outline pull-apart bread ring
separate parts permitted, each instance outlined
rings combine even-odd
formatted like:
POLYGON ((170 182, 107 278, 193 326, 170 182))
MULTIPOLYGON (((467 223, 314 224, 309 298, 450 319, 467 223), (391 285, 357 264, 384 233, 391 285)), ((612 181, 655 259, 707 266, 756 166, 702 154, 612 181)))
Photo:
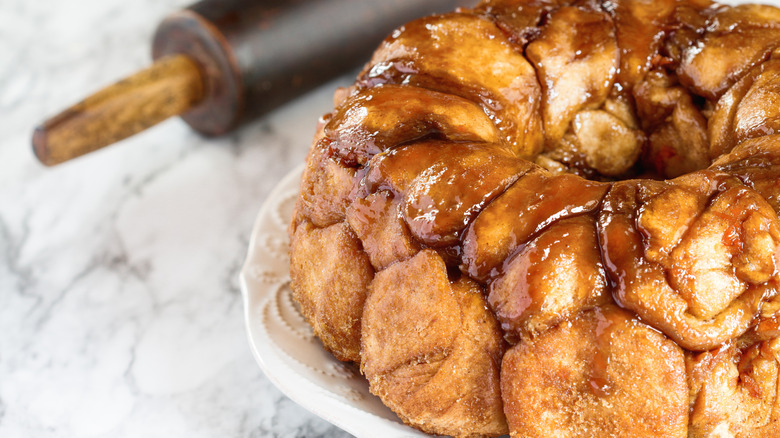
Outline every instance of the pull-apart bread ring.
POLYGON ((340 360, 358 362, 372 391, 406 423, 428 433, 458 436, 569 437, 776 437, 780 436, 780 104, 780 9, 761 5, 724 6, 705 0, 485 0, 475 8, 418 19, 394 31, 378 48, 353 85, 336 92, 333 112, 322 118, 309 154, 290 230, 292 295, 324 347, 340 360))

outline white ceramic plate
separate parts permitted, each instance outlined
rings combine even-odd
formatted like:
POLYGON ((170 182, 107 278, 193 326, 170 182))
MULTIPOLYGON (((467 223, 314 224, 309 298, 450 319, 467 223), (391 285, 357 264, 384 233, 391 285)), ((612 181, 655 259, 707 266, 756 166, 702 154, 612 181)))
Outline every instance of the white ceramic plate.
POLYGON ((426 435, 405 425, 368 390, 368 384, 355 366, 339 362, 324 350, 293 303, 290 288, 287 228, 298 192, 300 176, 303 169, 301 165, 285 177, 273 190, 260 210, 254 226, 247 258, 240 274, 240 280, 245 306, 245 316, 250 344, 256 360, 269 379, 289 398, 325 420, 358 437, 422 437, 426 435))

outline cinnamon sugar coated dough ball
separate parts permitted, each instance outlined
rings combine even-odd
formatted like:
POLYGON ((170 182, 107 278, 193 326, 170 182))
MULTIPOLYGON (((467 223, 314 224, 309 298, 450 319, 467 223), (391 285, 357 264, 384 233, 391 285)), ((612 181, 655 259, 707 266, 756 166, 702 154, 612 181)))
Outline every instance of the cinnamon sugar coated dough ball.
POLYGON ((377 49, 352 86, 337 91, 334 111, 323 118, 309 153, 289 234, 293 296, 324 347, 339 359, 358 363, 372 390, 405 423, 427 433, 457 436, 568 437, 780 437, 780 25, 780 9, 763 5, 725 6, 705 0, 485 0, 474 8, 415 20, 395 30, 377 49))
POLYGON ((480 287, 473 281, 465 277, 450 282, 443 259, 431 250, 425 250, 408 260, 394 264, 376 275, 364 307, 361 368, 375 393, 408 424, 438 434, 467 436, 500 435, 508 432, 499 389, 499 366, 505 347, 497 322, 487 307, 480 287))

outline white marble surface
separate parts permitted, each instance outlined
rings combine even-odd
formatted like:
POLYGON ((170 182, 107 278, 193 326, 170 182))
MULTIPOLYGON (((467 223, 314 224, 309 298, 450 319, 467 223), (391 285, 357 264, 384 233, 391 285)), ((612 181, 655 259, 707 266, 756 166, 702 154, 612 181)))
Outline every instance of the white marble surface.
POLYGON ((278 392, 261 373, 248 348, 237 278, 255 216, 266 194, 287 171, 303 160, 317 117, 329 109, 333 83, 288 105, 226 138, 203 140, 178 119, 171 120, 118 145, 58 167, 45 168, 36 162, 29 147, 33 125, 99 87, 148 64, 150 35, 161 18, 187 2, 183 0, 100 1, 2 0, 0 4, 0 242, 0 437, 120 437, 345 436, 343 432, 306 412, 278 392))

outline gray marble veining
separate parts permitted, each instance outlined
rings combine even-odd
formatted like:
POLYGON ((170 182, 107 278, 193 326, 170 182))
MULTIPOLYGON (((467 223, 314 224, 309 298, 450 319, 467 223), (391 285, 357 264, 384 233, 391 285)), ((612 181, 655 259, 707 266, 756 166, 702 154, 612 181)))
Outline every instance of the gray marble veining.
POLYGON ((85 0, 77 2, 6 0, 0 4, 0 243, 0 437, 187 437, 273 436, 286 437, 347 436, 340 430, 306 412, 277 391, 254 363, 246 339, 237 275, 245 255, 252 224, 263 199, 279 179, 304 158, 317 118, 330 108, 332 83, 225 138, 203 139, 176 118, 111 148, 53 168, 44 168, 33 159, 29 144, 33 125, 98 88, 149 64, 150 35, 161 18, 186 3, 181 0, 119 2, 115 0, 85 0))

